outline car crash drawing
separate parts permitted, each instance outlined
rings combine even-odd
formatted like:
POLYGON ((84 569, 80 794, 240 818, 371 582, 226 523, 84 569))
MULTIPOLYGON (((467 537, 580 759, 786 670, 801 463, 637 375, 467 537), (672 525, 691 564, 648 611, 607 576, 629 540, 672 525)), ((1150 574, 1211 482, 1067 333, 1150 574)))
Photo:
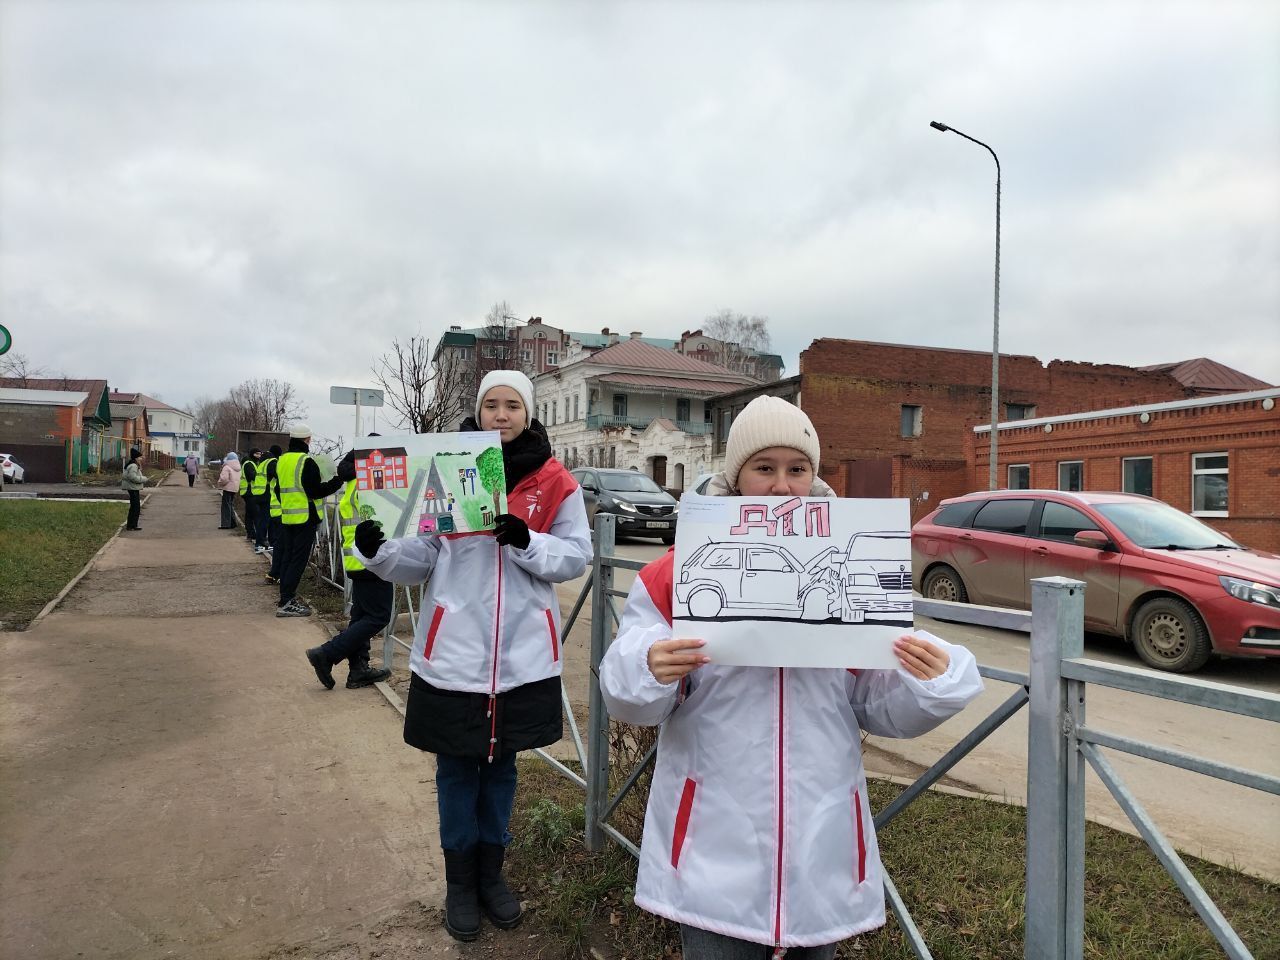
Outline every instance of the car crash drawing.
POLYGON ((409 535, 461 535, 491 532, 495 517, 506 512, 505 476, 498 431, 440 434, 420 434, 361 438, 355 444, 355 467, 362 508, 381 523, 386 535, 393 538, 409 535))
POLYGON ((688 495, 681 501, 681 524, 677 531, 673 617, 675 637, 703 638, 712 661, 742 665, 796 666, 896 667, 892 641, 913 626, 909 508, 906 500, 790 498, 717 498, 688 495))

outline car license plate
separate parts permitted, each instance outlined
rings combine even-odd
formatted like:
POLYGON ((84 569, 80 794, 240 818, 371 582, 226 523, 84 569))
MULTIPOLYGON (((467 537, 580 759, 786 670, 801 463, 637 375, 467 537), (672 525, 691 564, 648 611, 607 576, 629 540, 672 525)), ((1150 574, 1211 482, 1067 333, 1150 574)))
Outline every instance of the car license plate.
POLYGON ((648 521, 645 526, 650 529, 668 529, 668 522, 664 521, 648 521))

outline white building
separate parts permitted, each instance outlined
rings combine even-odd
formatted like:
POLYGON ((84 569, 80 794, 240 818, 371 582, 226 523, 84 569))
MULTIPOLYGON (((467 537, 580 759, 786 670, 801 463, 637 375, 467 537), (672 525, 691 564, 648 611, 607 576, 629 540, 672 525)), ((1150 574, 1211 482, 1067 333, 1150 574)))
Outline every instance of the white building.
POLYGON ((636 335, 593 353, 572 353, 564 365, 534 378, 536 415, 547 429, 555 455, 568 467, 595 466, 639 469, 662 486, 681 491, 710 466, 712 438, 709 398, 757 383, 753 378, 647 343, 636 335))
POLYGON ((206 436, 195 431, 195 417, 190 413, 173 407, 159 400, 140 393, 113 392, 110 399, 114 403, 143 405, 146 410, 147 423, 153 451, 167 454, 181 461, 193 452, 202 465, 206 462, 206 436))

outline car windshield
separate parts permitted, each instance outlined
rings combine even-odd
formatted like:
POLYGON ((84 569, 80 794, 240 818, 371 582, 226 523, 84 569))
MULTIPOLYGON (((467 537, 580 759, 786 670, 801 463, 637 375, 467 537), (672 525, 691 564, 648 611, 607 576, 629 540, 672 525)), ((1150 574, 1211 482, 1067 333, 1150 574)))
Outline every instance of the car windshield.
POLYGON ((662 493, 661 489, 651 478, 639 473, 626 473, 622 474, 601 474, 601 482, 605 490, 616 492, 629 492, 662 493))
POLYGON ((1166 504, 1157 502, 1116 502, 1097 504, 1093 507, 1123 532, 1125 536, 1140 547, 1158 549, 1223 549, 1234 548, 1239 546, 1217 531, 1193 517, 1166 504))
POLYGON ((884 533, 860 533, 851 538, 847 550, 850 560, 893 559, 909 556, 908 537, 907 533, 886 532, 884 533))

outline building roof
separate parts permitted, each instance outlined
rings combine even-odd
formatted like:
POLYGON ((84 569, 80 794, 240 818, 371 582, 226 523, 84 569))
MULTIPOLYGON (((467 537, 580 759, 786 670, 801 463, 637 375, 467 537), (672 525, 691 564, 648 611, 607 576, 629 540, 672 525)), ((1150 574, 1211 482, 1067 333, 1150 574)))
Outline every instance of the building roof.
POLYGON ((578 362, 586 362, 596 365, 605 365, 643 369, 676 371, 703 375, 707 377, 718 377, 731 378, 744 383, 751 382, 752 378, 739 374, 717 365, 689 357, 672 350, 654 346, 638 338, 629 338, 602 350, 578 362))
POLYGON ((476 341, 476 335, 471 332, 448 331, 439 339, 437 350, 441 346, 473 346, 476 341))
POLYGON ((109 398, 112 403, 140 404, 148 410, 168 410, 180 413, 186 416, 193 416, 190 412, 170 405, 162 401, 138 392, 132 392, 112 391, 109 398))
POLYGON ((134 419, 145 414, 145 406, 133 403, 116 403, 112 402, 110 406, 111 413, 113 420, 118 419, 134 419))
POLYGON ((722 394, 727 386, 737 386, 721 380, 714 381, 701 379, 639 374, 616 373, 599 376, 598 383, 642 389, 648 388, 655 390, 676 390, 684 393, 714 395, 722 394))
POLYGON ((108 393, 108 384, 106 380, 60 378, 0 378, 0 387, 11 387, 30 390, 53 392, 83 392, 85 396, 81 403, 83 414, 85 421, 96 420, 105 426, 110 426, 111 420, 108 393))
MULTIPOLYGON (((594 350, 608 347, 613 336, 618 334, 589 333, 567 332, 567 336, 581 343, 583 347, 594 350)), ((674 350, 678 345, 678 341, 664 338, 643 337, 635 338, 623 338, 619 337, 619 344, 629 339, 636 339, 642 342, 661 349, 674 350)))
POLYGON ((1201 393, 1231 393, 1264 389, 1273 385, 1208 358, 1201 357, 1182 361, 1145 366, 1137 368, 1144 371, 1167 373, 1191 390, 1201 393))
POLYGON ((50 406, 81 406, 86 400, 89 394, 79 391, 59 391, 39 389, 0 387, 0 403, 9 403, 50 406))
MULTIPOLYGON (((1195 397, 1188 399, 1141 404, 1052 416, 1000 422, 997 426, 999 430, 1041 427, 1048 430, 1055 424, 1096 420, 1116 417, 1149 414, 1175 410, 1192 409, 1258 401, 1274 401, 1280 398, 1280 388, 1268 387, 1263 389, 1238 393, 1195 397)), ((989 434, 992 429, 990 424, 972 426, 974 434, 989 434)))

